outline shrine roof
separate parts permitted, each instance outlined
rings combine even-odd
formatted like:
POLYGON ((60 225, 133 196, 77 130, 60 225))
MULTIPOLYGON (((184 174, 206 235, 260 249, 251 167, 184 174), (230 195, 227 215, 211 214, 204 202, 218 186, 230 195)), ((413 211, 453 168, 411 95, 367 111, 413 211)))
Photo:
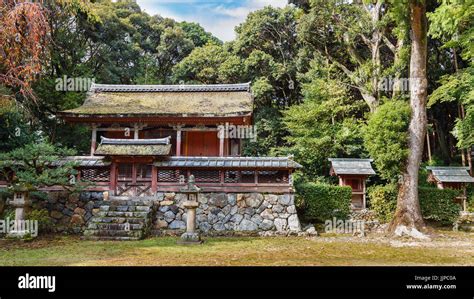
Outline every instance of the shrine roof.
POLYGON ((250 115, 253 110, 253 98, 250 92, 250 83, 242 84, 185 85, 123 85, 93 84, 83 105, 77 108, 64 111, 59 115, 71 118, 98 116, 126 117, 141 116, 186 116, 220 117, 250 115))
POLYGON ((171 152, 170 138, 150 139, 115 139, 102 137, 101 142, 95 151, 95 155, 102 156, 168 156, 171 152))
POLYGON ((376 174, 371 165, 372 159, 366 159, 344 158, 330 158, 329 160, 332 166, 331 169, 332 174, 339 175, 374 175, 376 174))
POLYGON ((430 166, 425 168, 430 171, 431 175, 433 176, 436 181, 446 183, 448 182, 453 183, 474 183, 474 178, 470 176, 468 172, 469 168, 467 167, 440 167, 430 166))

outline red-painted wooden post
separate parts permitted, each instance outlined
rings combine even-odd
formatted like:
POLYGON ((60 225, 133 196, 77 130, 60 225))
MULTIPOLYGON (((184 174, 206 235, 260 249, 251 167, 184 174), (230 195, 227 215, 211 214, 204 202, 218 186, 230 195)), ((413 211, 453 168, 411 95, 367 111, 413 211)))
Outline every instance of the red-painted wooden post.
POLYGON ((97 140, 97 127, 94 123, 92 126, 91 147, 90 150, 90 155, 93 156, 95 152, 97 140))
POLYGON ((157 191, 157 168, 156 166, 152 166, 152 177, 151 188, 154 195, 157 191))
POLYGON ((117 164, 114 162, 111 163, 110 178, 110 183, 109 181, 110 191, 113 196, 114 195, 116 191, 117 170, 117 164))

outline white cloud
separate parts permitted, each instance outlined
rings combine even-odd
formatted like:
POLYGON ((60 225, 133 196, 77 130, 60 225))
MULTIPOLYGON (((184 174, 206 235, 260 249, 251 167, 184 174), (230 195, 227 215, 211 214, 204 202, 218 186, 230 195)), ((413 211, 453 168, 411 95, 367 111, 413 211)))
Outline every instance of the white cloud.
POLYGON ((248 14, 253 11, 257 10, 269 5, 276 7, 283 7, 287 4, 287 0, 248 0, 240 1, 242 4, 236 7, 230 7, 226 4, 235 3, 235 0, 137 0, 137 2, 143 10, 152 15, 158 14, 164 17, 168 17, 180 21, 197 22, 207 30, 219 38, 224 41, 229 41, 235 38, 234 28, 245 20, 248 14), (189 4, 195 6, 192 14, 186 13, 180 13, 172 8, 173 4, 189 4))

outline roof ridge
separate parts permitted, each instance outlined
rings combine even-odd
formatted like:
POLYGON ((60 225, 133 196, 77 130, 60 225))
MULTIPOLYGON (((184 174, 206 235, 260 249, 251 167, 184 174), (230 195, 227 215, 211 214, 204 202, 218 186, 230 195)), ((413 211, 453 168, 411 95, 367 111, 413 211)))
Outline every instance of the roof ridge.
POLYGON ((467 166, 426 166, 426 169, 430 170, 435 169, 463 169, 467 170, 471 169, 467 166))
POLYGON ((373 159, 369 158, 328 158, 328 161, 358 161, 373 162, 373 159))
POLYGON ((186 84, 164 85, 135 85, 113 84, 100 84, 92 83, 90 90, 92 92, 178 92, 201 91, 245 91, 250 92, 250 81, 245 83, 223 84, 186 84))

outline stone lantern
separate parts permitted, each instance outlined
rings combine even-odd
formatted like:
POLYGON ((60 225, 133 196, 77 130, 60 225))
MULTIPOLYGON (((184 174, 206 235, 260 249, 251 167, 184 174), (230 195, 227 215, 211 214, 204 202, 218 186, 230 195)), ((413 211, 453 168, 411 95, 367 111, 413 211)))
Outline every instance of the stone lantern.
POLYGON ((187 200, 183 204, 184 208, 186 208, 186 221, 187 219, 186 228, 186 232, 181 235, 181 238, 178 242, 178 244, 186 244, 184 245, 193 244, 202 244, 199 233, 196 232, 196 210, 199 205, 198 199, 198 195, 201 189, 195 185, 195 179, 193 175, 190 175, 188 179, 188 183, 186 187, 181 189, 180 192, 187 195, 187 200))
POLYGON ((13 199, 6 202, 15 209, 15 222, 13 230, 9 231, 8 237, 22 238, 26 235, 31 233, 27 228, 26 230, 24 225, 25 219, 26 214, 31 206, 31 201, 29 198, 29 189, 24 186, 14 186, 13 189, 13 199))

